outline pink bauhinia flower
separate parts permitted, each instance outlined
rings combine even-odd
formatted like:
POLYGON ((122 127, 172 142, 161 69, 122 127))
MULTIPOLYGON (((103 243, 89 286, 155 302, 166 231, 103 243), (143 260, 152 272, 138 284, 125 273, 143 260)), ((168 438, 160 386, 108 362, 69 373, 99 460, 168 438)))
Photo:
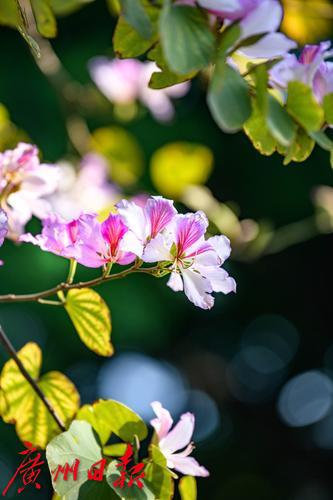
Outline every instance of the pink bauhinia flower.
POLYGON ((141 245, 135 236, 125 225, 119 215, 115 214, 111 214, 102 224, 98 222, 95 214, 82 214, 79 218, 68 221, 57 215, 52 215, 43 221, 43 226, 42 233, 36 237, 29 234, 22 235, 19 241, 30 243, 39 246, 42 250, 47 251, 66 258, 74 259, 79 263, 87 267, 97 268, 109 263, 117 263, 123 265, 129 264, 135 260, 136 256, 141 250, 141 245))
POLYGON ((0 192, 2 195, 2 208, 6 211, 8 218, 8 236, 13 239, 16 239, 23 233, 25 224, 31 219, 33 215, 39 218, 43 218, 50 210, 50 204, 45 198, 55 191, 57 187, 59 176, 59 172, 56 166, 44 164, 40 164, 38 156, 38 150, 36 146, 24 143, 19 143, 15 149, 6 151, 0 154, 0 192))
POLYGON ((197 306, 203 309, 211 309, 214 304, 213 292, 222 292, 226 294, 236 291, 236 283, 221 266, 229 256, 231 251, 229 239, 222 235, 213 237, 206 240, 204 236, 208 226, 207 218, 203 212, 196 212, 183 215, 177 214, 166 232, 159 234, 147 244, 142 259, 146 262, 165 262, 165 269, 169 270, 171 274, 167 284, 175 291, 184 291, 189 300, 197 306))
POLYGON ((168 410, 163 407, 160 402, 155 401, 151 405, 157 418, 152 419, 150 424, 154 427, 158 441, 158 445, 161 451, 166 458, 168 467, 186 475, 205 477, 209 476, 208 470, 197 462, 194 458, 189 456, 192 452, 194 447, 191 441, 193 435, 195 423, 195 416, 191 413, 186 413, 182 415, 178 423, 171 429, 173 424, 173 420, 168 410))
MULTIPOLYGON (((0 210, 0 245, 1 247, 3 243, 8 231, 8 218, 6 213, 1 209, 0 210)), ((1 259, 0 261, 0 266, 4 265, 3 264, 3 262, 1 259)))
POLYGON ((245 44, 237 51, 250 58, 261 58, 268 59, 278 57, 285 54, 290 50, 296 48, 297 44, 281 33, 277 32, 281 23, 283 15, 283 10, 279 0, 197 0, 196 2, 193 0, 192 5, 197 4, 208 11, 209 13, 218 17, 224 21, 225 26, 229 25, 233 22, 239 21, 240 33, 239 37, 235 42, 234 47, 239 45, 242 41, 257 35, 262 35, 260 40, 245 44))
POLYGON ((148 108, 154 117, 160 121, 168 121, 172 119, 174 115, 174 107, 171 99, 184 96, 188 91, 190 87, 190 82, 185 82, 163 89, 151 89, 148 85, 151 77, 154 72, 159 72, 160 70, 155 63, 147 61, 143 62, 133 59, 109 59, 105 57, 98 57, 91 60, 89 64, 89 68, 91 76, 97 86, 100 90, 113 104, 126 105, 134 103, 138 101, 148 108))
POLYGON ((326 41, 316 45, 309 45, 305 46, 299 57, 294 54, 287 54, 282 61, 273 66, 270 72, 270 81, 273 86, 283 91, 287 89, 289 81, 298 81, 306 84, 311 87, 319 103, 321 103, 326 94, 333 92, 333 63, 326 60, 333 56, 333 52, 330 41, 326 41))
POLYGON ((123 200, 117 204, 117 208, 120 215, 128 227, 136 236, 141 243, 142 249, 141 253, 142 253, 147 243, 163 231, 167 229, 177 212, 174 206, 174 202, 159 196, 152 196, 146 201, 142 207, 133 201, 123 200))

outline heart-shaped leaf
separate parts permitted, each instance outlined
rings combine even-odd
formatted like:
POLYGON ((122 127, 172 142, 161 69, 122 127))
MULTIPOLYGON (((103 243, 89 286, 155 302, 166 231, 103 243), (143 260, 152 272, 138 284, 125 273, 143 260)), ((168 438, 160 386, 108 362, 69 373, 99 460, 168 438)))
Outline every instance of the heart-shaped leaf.
POLYGON ((111 318, 109 309, 105 302, 98 293, 91 289, 87 288, 81 289, 72 289, 67 293, 65 307, 73 323, 78 334, 82 341, 89 349, 102 356, 111 356, 113 353, 113 348, 110 341, 111 331, 111 318))
MULTIPOLYGON (((49 441, 60 432, 59 427, 39 397, 22 375, 14 361, 10 360, 4 365, 0 379, 0 384, 3 404, 1 404, 1 416, 6 423, 15 423, 17 434, 21 440, 30 442, 36 446, 44 448, 49 441)), ((72 420, 79 406, 79 395, 75 387, 68 378, 61 373, 53 371, 39 377, 42 360, 41 349, 34 343, 28 343, 18 353, 19 358, 30 375, 34 379, 61 420, 66 425, 72 420)))
POLYGON ((318 131, 321 127, 324 121, 324 112, 321 106, 316 101, 311 88, 307 85, 301 82, 293 81, 288 84, 288 94, 286 107, 291 116, 308 131, 318 131))
POLYGON ((91 405, 86 405, 81 408, 77 415, 77 420, 84 420, 90 423, 99 436, 102 444, 106 444, 113 432, 126 443, 132 442, 136 435, 140 441, 145 439, 148 433, 146 425, 142 419, 134 412, 129 408, 121 403, 113 400, 105 401, 101 400, 91 405))

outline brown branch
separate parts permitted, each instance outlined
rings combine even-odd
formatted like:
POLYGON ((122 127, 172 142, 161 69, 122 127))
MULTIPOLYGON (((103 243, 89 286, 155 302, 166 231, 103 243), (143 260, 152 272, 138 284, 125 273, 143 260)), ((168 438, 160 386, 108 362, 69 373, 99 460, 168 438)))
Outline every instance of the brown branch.
POLYGON ((66 428, 63 422, 56 412, 47 398, 40 388, 37 383, 31 376, 25 368, 23 364, 19 358, 16 351, 8 338, 5 333, 2 327, 0 325, 0 341, 8 353, 11 358, 13 359, 23 376, 33 389, 41 400, 47 409, 50 414, 53 418, 62 432, 66 431, 66 428))
POLYGON ((94 287, 106 282, 118 279, 121 279, 132 273, 137 272, 149 274, 159 269, 156 267, 139 269, 135 263, 135 265, 127 269, 116 274, 105 276, 105 275, 88 281, 75 283, 69 283, 63 282, 52 288, 42 291, 34 293, 18 295, 14 294, 9 294, 0 296, 0 303, 17 302, 38 302, 38 301, 55 295, 59 292, 74 289, 80 289, 88 287, 94 287))

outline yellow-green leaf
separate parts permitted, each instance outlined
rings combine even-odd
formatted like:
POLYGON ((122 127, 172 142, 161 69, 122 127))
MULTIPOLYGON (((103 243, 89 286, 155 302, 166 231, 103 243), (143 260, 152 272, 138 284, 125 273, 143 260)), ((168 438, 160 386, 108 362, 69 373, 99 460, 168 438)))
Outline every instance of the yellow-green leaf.
POLYGON ((144 440, 147 435, 147 427, 143 420, 133 411, 122 403, 112 400, 105 401, 101 400, 91 405, 86 405, 81 408, 77 415, 77 419, 89 422, 98 434, 103 445, 107 443, 112 433, 116 434, 119 437, 125 442, 132 442, 135 435, 140 440, 144 440))
POLYGON ((197 498, 197 488, 196 481, 195 477, 191 476, 185 476, 180 480, 179 485, 179 489, 180 495, 182 500, 196 500, 197 498))
POLYGON ((301 82, 293 81, 288 84, 287 110, 294 119, 308 131, 316 131, 320 129, 324 121, 324 112, 322 108, 315 99, 311 88, 307 85, 301 82))
POLYGON ((109 457, 120 457, 124 455, 126 451, 127 447, 127 443, 118 443, 109 445, 103 447, 103 455, 105 455, 109 457))
POLYGON ((151 174, 152 180, 155 186, 162 195, 170 197, 174 199, 178 199, 189 185, 197 185, 204 184, 207 180, 212 170, 213 164, 213 156, 211 151, 205 145, 183 142, 174 142, 166 145, 156 151, 151 160, 151 174))
POLYGON ((253 103, 253 110, 252 114, 250 118, 244 125, 244 130, 246 134, 249 138, 255 147, 261 154, 269 156, 275 152, 277 143, 275 139, 271 134, 267 126, 266 117, 260 109, 258 104, 255 100, 253 103))
POLYGON ((43 36, 48 38, 52 38, 56 36, 57 32, 57 27, 56 20, 51 7, 49 0, 31 0, 31 4, 36 21, 37 26, 39 33, 43 36))
POLYGON ((81 289, 72 289, 67 293, 65 307, 69 315, 80 338, 85 345, 94 352, 102 356, 111 356, 114 351, 110 340, 111 334, 111 318, 109 309, 107 305, 98 293, 88 288, 81 289))
MULTIPOLYGON (((1 405, 1 416, 5 422, 15 424, 17 434, 22 441, 28 441, 39 447, 44 448, 49 441, 60 432, 59 427, 31 386, 22 375, 14 361, 10 360, 4 366, 0 377, 1 399, 6 403, 1 405)), ((28 343, 18 353, 19 358, 30 375, 35 380, 61 420, 66 426, 72 420, 79 406, 79 395, 75 387, 69 379, 59 372, 51 372, 39 377, 42 359, 41 349, 34 343, 28 343)))
POLYGON ((333 93, 329 93, 331 94, 327 94, 324 98, 323 105, 324 105, 325 119, 328 124, 332 125, 333 123, 333 93))

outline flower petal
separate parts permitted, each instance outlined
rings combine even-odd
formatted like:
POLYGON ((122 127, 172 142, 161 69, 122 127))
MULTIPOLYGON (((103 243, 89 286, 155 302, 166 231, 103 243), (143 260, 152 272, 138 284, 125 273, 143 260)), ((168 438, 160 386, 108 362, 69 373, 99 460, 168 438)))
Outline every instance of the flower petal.
POLYGON ((137 238, 144 243, 149 233, 147 230, 147 223, 145 215, 143 209, 134 202, 126 200, 121 200, 116 206, 118 211, 126 225, 137 237, 137 238))
POLYGON ((159 444, 161 449, 166 451, 168 453, 172 453, 178 450, 185 448, 190 442, 194 431, 195 419, 194 415, 188 412, 182 415, 179 421, 171 431, 162 439, 161 439, 159 444))
POLYGON ((228 274, 224 269, 217 267, 209 266, 205 267, 199 265, 198 270, 202 276, 206 277, 210 283, 214 292, 221 292, 225 294, 229 294, 231 292, 236 292, 236 283, 234 279, 228 275, 228 274))
POLYGON ((171 273, 168 281, 167 284, 174 292, 183 291, 183 282, 181 276, 178 272, 175 271, 171 273))
POLYGON ((168 410, 164 408, 160 402, 156 401, 151 403, 152 408, 157 417, 157 418, 151 420, 150 423, 154 428, 157 435, 160 440, 166 436, 171 428, 173 423, 173 420, 168 410))
POLYGON ((268 59, 281 56, 285 54, 289 51, 293 49, 297 48, 297 43, 287 37, 281 33, 270 33, 262 38, 254 44, 244 47, 240 47, 242 48, 238 51, 242 54, 250 58, 261 58, 268 59))
POLYGON ((230 241, 226 236, 222 235, 218 235, 210 238, 207 241, 214 249, 219 257, 221 262, 219 263, 223 264, 230 256, 231 252, 231 248, 230 241))
POLYGON ((189 300, 195 305, 203 309, 211 309, 214 304, 214 298, 210 294, 213 290, 212 286, 207 278, 204 277, 193 269, 189 268, 187 269, 181 269, 182 274, 184 283, 184 291, 189 300))
POLYGON ((279 0, 262 0, 256 9, 249 13, 241 22, 242 33, 241 38, 245 39, 255 35, 273 32, 279 28, 283 15, 283 10, 279 0))
POLYGON ((166 199, 160 196, 156 196, 148 199, 144 210, 148 221, 150 226, 149 235, 151 238, 155 238, 157 235, 159 233, 166 228, 166 226, 170 223, 177 212, 173 204, 174 203, 172 200, 166 199))
POLYGON ((168 236, 160 233, 146 245, 142 258, 144 262, 150 263, 162 261, 169 261, 173 260, 170 250, 172 242, 168 236))
POLYGON ((168 460, 168 466, 180 472, 185 475, 195 476, 200 477, 207 477, 210 475, 208 470, 204 467, 199 464, 193 457, 186 457, 176 454, 172 454, 168 460))

